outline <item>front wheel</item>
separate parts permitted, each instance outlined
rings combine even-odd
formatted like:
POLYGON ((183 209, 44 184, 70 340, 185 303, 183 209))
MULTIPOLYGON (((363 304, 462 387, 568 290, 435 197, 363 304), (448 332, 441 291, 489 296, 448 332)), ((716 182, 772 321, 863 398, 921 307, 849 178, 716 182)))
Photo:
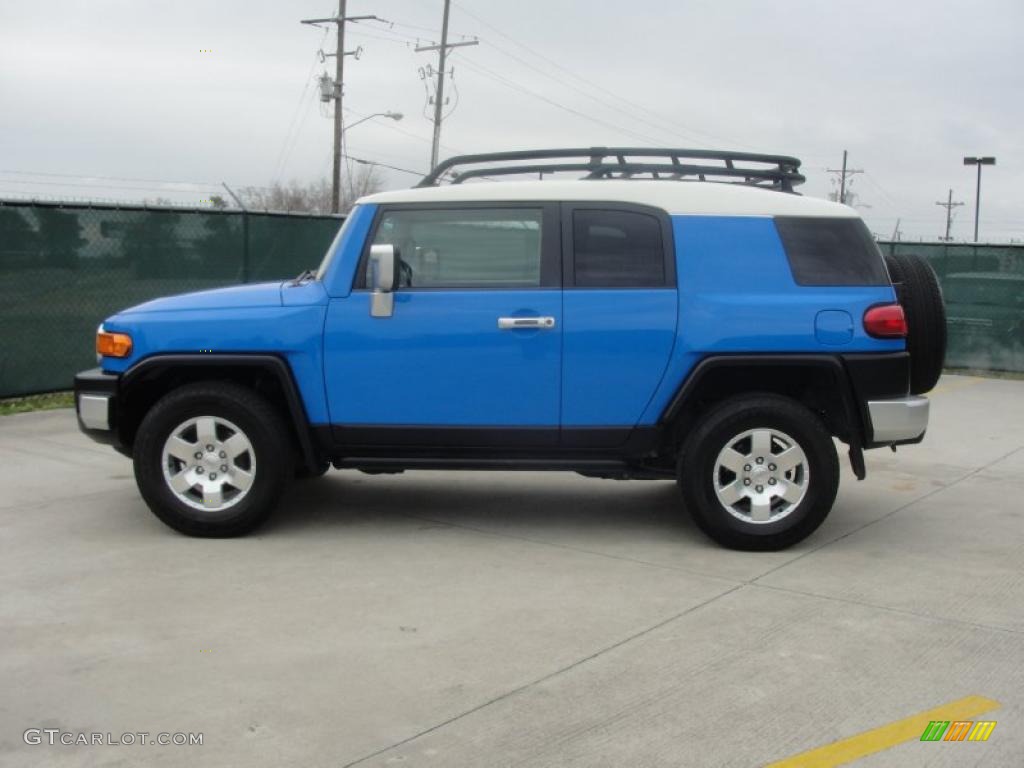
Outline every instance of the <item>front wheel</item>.
POLYGON ((243 535, 261 524, 271 512, 292 473, 291 443, 280 416, 266 400, 253 391, 228 382, 207 382, 184 386, 168 394, 151 409, 139 427, 133 450, 135 477, 142 496, 156 516, 176 530, 192 536, 219 537, 243 535))
POLYGON ((779 550, 803 540, 821 525, 834 503, 839 481, 838 457, 829 432, 815 414, 792 399, 768 394, 738 397, 719 404, 700 420, 683 445, 678 458, 677 475, 684 503, 697 525, 716 542, 731 548, 745 550, 779 550))

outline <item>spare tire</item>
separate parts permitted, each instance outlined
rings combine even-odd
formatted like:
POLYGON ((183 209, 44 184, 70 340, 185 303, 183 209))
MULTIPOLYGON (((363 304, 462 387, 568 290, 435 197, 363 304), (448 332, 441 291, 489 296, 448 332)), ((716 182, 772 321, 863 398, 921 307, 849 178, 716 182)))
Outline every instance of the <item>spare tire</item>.
POLYGON ((889 273, 897 292, 897 296, 906 316, 908 331, 906 342, 910 358, 910 394, 923 394, 933 389, 941 375, 946 353, 947 337, 946 314, 940 286, 934 270, 924 258, 913 254, 895 254, 885 256, 889 273))

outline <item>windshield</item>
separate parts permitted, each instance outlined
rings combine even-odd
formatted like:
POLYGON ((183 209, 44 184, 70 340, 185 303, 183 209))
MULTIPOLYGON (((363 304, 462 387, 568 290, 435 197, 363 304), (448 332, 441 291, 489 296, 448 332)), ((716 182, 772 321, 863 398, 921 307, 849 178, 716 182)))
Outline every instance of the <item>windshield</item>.
POLYGON ((350 224, 356 217, 360 206, 355 206, 347 214, 342 225, 325 254, 315 275, 316 280, 322 280, 340 247, 343 238, 350 224))

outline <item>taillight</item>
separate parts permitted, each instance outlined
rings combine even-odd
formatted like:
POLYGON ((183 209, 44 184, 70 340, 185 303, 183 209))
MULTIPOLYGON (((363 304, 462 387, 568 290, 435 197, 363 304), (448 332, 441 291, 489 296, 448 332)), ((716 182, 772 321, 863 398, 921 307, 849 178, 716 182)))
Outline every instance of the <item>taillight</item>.
POLYGON ((887 304, 870 307, 865 313, 863 319, 864 330, 871 336, 878 338, 903 338, 907 336, 908 328, 903 308, 898 304, 887 304))

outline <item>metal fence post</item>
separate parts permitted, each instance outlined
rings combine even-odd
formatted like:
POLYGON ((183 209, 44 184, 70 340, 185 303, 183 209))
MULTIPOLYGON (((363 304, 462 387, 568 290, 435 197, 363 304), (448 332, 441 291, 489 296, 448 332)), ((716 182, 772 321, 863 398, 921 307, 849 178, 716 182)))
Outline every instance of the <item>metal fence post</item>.
POLYGON ((242 220, 242 241, 241 278, 241 282, 245 283, 249 282, 249 233, 248 210, 246 206, 243 202, 227 184, 225 181, 221 184, 241 210, 242 220))
POLYGON ((243 284, 249 282, 249 219, 247 210, 242 210, 242 235, 243 241, 241 276, 243 284))

